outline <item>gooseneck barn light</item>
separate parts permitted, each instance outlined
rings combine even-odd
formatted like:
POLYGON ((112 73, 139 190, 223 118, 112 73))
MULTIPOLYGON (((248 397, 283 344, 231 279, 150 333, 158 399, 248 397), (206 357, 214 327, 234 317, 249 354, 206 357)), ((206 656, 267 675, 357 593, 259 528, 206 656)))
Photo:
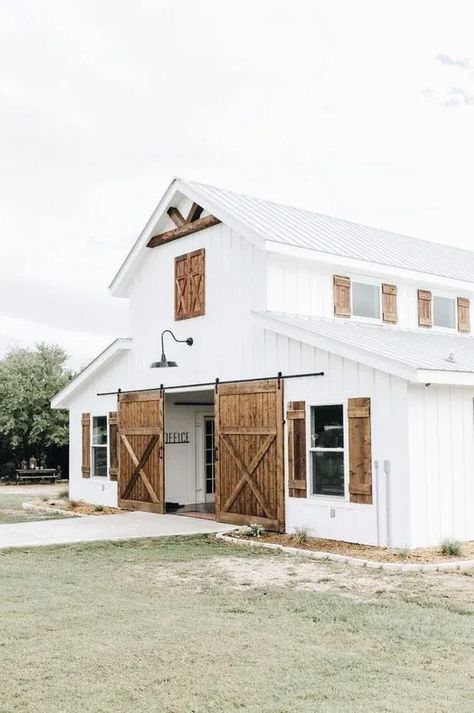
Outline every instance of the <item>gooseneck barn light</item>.
POLYGON ((177 339, 171 330, 167 329, 161 333, 161 357, 160 361, 154 362, 151 364, 151 368, 155 368, 178 367, 177 362, 173 361, 168 361, 165 354, 164 347, 164 336, 167 332, 172 336, 175 341, 179 343, 185 343, 189 346, 193 346, 193 338, 190 337, 186 339, 177 339))

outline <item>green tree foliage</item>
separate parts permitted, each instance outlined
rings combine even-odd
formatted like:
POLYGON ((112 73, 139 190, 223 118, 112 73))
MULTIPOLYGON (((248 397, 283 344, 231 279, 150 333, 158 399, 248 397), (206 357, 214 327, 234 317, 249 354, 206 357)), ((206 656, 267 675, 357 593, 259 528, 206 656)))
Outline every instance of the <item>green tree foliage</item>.
POLYGON ((51 398, 70 380, 70 374, 65 368, 66 354, 60 346, 39 343, 35 349, 16 348, 10 351, 0 362, 0 439, 2 443, 2 451, 9 451, 12 458, 21 459, 34 455, 38 458, 43 453, 47 453, 50 448, 67 446, 68 440, 68 412, 52 410, 50 406, 51 398))

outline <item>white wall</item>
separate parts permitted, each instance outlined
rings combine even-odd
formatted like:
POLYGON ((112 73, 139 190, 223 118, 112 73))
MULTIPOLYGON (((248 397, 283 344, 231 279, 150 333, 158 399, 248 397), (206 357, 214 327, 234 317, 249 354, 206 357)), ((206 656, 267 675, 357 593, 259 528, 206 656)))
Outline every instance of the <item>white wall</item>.
MULTIPOLYGON (((410 541, 409 500, 408 481, 407 386, 405 381, 332 354, 268 333, 266 339, 273 342, 274 360, 281 364, 286 353, 293 372, 323 370, 325 376, 286 380, 285 385, 285 401, 304 400, 307 406, 328 403, 346 403, 349 397, 371 397, 373 477, 373 505, 350 503, 348 498, 317 496, 286 499, 286 515, 287 529, 291 531, 298 526, 308 526, 314 536, 377 545, 408 546, 410 541), (389 517, 387 520, 387 477, 383 474, 382 461, 389 461, 391 473, 389 487, 389 517), (380 464, 377 477, 376 461, 380 464)), ((306 464, 308 485, 311 476, 309 457, 306 464)), ((306 424, 309 430, 309 412, 306 424)))
POLYGON ((409 433, 411 512, 412 546, 438 545, 443 539, 474 540, 474 482, 473 407, 474 389, 433 385, 426 387, 422 385, 409 385, 409 433))
POLYGON ((454 290, 446 291, 445 287, 439 288, 434 277, 431 282, 400 278, 387 272, 374 273, 374 266, 370 264, 370 271, 364 271, 363 265, 357 270, 344 268, 339 265, 323 264, 319 262, 275 253, 267 253, 267 309, 278 312, 285 312, 309 316, 334 318, 333 289, 333 278, 335 274, 348 276, 354 281, 368 279, 397 285, 398 311, 398 328, 418 329, 418 310, 417 293, 418 289, 437 291, 448 296, 464 296, 472 299, 473 295, 466 292, 454 290))

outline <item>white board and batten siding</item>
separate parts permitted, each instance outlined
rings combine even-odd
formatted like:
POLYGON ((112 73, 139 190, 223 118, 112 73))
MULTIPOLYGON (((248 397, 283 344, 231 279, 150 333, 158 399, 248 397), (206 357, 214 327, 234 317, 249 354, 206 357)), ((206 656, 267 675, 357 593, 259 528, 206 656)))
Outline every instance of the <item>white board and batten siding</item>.
POLYGON ((473 409, 474 389, 460 388, 433 384, 427 387, 422 385, 408 385, 409 411, 409 439, 411 519, 411 547, 440 544, 445 539, 474 540, 474 472, 473 409))
MULTIPOLYGON (((405 381, 355 362, 266 331, 265 336, 268 365, 281 364, 287 354, 287 363, 295 373, 319 370, 324 371, 324 376, 293 379, 285 381, 285 401, 306 401, 307 452, 310 444, 310 406, 340 403, 344 405, 347 426, 347 398, 369 397, 371 401, 373 504, 350 503, 348 492, 346 497, 310 496, 311 467, 308 452, 306 458, 308 498, 290 498, 287 487, 286 510, 287 529, 291 532, 298 527, 309 527, 312 535, 318 537, 384 545, 389 542, 394 546, 409 546, 408 451, 406 424, 407 416, 407 386, 405 381), (389 462, 390 476, 384 475, 383 461, 389 462)), ((345 475, 348 483, 348 440, 346 427, 345 432, 345 475)))

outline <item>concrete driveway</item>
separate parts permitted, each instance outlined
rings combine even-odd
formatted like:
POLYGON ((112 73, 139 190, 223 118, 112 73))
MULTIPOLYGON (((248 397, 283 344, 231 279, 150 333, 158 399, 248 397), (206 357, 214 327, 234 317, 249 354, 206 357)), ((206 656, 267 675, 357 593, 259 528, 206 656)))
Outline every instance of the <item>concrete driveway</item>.
POLYGON ((235 530, 236 526, 221 524, 209 520, 179 516, 170 514, 162 515, 140 512, 125 512, 115 515, 98 515, 73 518, 13 524, 0 524, 0 549, 92 541, 133 539, 148 537, 175 536, 224 532, 235 530))

